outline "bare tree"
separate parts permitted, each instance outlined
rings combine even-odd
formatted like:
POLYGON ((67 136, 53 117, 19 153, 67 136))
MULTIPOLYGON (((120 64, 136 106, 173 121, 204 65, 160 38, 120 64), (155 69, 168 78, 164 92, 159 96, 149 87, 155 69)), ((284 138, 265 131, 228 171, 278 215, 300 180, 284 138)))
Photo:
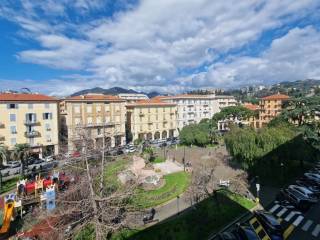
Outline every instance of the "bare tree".
MULTIPOLYGON (((125 187, 119 187, 118 189, 110 188, 104 178, 106 164, 105 161, 105 153, 109 148, 109 143, 107 146, 105 140, 102 141, 102 146, 98 147, 93 145, 90 129, 83 127, 77 129, 77 143, 81 148, 81 161, 76 161, 66 166, 70 172, 79 176, 76 180, 76 184, 72 186, 66 191, 60 194, 57 200, 57 208, 51 216, 64 219, 64 221, 58 223, 54 223, 53 231, 58 232, 59 238, 66 239, 65 230, 68 225, 68 235, 71 237, 85 227, 90 226, 94 226, 95 239, 100 240, 105 238, 114 232, 128 225, 128 218, 137 214, 136 210, 130 202, 137 182, 132 181, 127 183, 125 187), (91 161, 92 156, 96 156, 98 148, 101 158, 101 162, 91 161)), ((107 137, 103 127, 103 138, 107 137)))

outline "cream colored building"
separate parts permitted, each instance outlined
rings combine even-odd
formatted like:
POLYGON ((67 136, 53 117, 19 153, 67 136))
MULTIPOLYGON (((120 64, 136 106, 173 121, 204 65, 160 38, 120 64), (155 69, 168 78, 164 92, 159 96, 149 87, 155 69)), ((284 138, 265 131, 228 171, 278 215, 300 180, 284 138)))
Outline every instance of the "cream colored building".
POLYGON ((148 96, 144 94, 134 93, 120 93, 122 94, 118 94, 119 98, 124 99, 129 103, 131 103, 141 100, 146 100, 150 98, 148 96))
POLYGON ((45 155, 58 154, 58 100, 51 97, 39 94, 9 93, 0 93, 0 142, 9 148, 9 150, 13 149, 16 144, 29 144, 33 152, 41 157, 44 153, 45 155))
POLYGON ((184 126, 195 123, 199 123, 203 119, 207 119, 211 118, 216 113, 220 111, 218 100, 217 100, 215 95, 194 95, 184 94, 182 95, 157 97, 157 99, 161 99, 163 101, 176 104, 177 106, 177 127, 180 131, 184 126))
POLYGON ((125 116, 126 112, 125 105, 125 101, 116 96, 105 95, 101 94, 91 94, 89 95, 84 95, 67 98, 60 102, 60 118, 61 132, 63 137, 62 142, 68 143, 68 149, 70 152, 74 151, 78 151, 81 149, 80 136, 81 130, 85 129, 90 138, 93 147, 96 148, 102 147, 103 141, 103 136, 105 139, 105 146, 113 147, 123 145, 125 144, 125 116))
POLYGON ((236 106, 238 103, 234 96, 224 95, 216 95, 215 97, 218 102, 219 108, 220 110, 225 107, 234 106, 236 106))
POLYGON ((172 137, 174 137, 178 135, 176 124, 177 110, 176 104, 163 102, 154 98, 153 100, 145 100, 130 104, 127 104, 127 123, 128 129, 132 134, 133 141, 138 139, 145 140, 166 139, 172 137))

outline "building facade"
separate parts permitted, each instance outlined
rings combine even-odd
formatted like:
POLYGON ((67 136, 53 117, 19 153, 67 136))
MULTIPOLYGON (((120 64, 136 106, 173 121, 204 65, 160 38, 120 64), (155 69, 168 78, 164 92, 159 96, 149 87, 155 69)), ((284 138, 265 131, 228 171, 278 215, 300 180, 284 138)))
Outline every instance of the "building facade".
POLYGON ((258 128, 266 126, 270 121, 280 114, 283 108, 283 106, 284 102, 289 100, 290 98, 289 96, 282 94, 278 93, 270 96, 265 97, 260 99, 259 106, 260 104, 259 115, 259 124, 258 128))
POLYGON ((123 145, 125 144, 125 116, 126 112, 125 105, 125 101, 116 96, 111 96, 99 94, 92 94, 88 95, 84 95, 66 98, 60 104, 61 111, 60 114, 61 132, 63 137, 62 142, 68 143, 68 150, 69 152, 81 150, 81 145, 80 136, 83 129, 88 135, 93 148, 101 148, 103 144, 103 138, 105 138, 105 147, 113 147, 123 145))
POLYGON ((123 94, 118 94, 119 98, 124 99, 128 102, 130 103, 135 102, 141 100, 146 100, 150 98, 146 95, 145 94, 125 93, 121 93, 123 94))
POLYGON ((177 105, 177 127, 180 131, 184 126, 191 124, 198 123, 203 119, 207 119, 211 118, 216 113, 220 111, 219 104, 218 100, 217 100, 215 95, 195 95, 183 94, 185 95, 180 95, 164 97, 160 97, 162 101, 172 103, 177 105))
POLYGON ((38 154, 40 158, 44 155, 58 154, 58 100, 51 97, 39 94, 11 93, 0 93, 0 142, 12 150, 16 144, 29 144, 34 154, 38 154))
POLYGON ((146 100, 140 101, 131 104, 127 104, 127 130, 131 132, 133 141, 138 140, 136 139, 145 140, 165 139, 177 136, 178 134, 176 126, 177 114, 177 109, 176 104, 163 102, 159 100, 146 100))
POLYGON ((220 110, 225 107, 234 106, 236 106, 238 103, 234 96, 224 95, 216 95, 215 98, 218 101, 219 109, 220 110))

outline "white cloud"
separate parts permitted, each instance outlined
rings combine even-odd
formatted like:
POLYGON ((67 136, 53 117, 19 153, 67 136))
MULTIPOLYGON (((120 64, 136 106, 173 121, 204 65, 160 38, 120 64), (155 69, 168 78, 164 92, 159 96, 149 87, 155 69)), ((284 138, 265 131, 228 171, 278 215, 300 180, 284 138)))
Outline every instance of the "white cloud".
MULTIPOLYGON (((315 54, 307 47, 297 48, 299 41, 314 41, 318 32, 314 29, 307 27, 305 31, 311 33, 297 34, 301 29, 292 30, 285 36, 274 41, 269 49, 256 58, 248 56, 236 57, 231 54, 227 57, 227 61, 211 63, 221 55, 248 45, 259 38, 264 31, 285 26, 286 24, 307 17, 320 4, 315 0, 303 0, 299 1, 283 0, 218 1, 206 0, 141 0, 138 5, 107 17, 92 18, 87 22, 67 15, 70 10, 88 15, 107 7, 108 2, 99 0, 55 1, 37 2, 24 0, 20 10, 10 8, 8 4, 0 4, 0 14, 22 26, 27 37, 37 41, 39 47, 17 53, 19 60, 61 69, 73 69, 87 71, 90 76, 80 80, 60 78, 67 84, 74 86, 78 84, 82 87, 89 85, 100 84, 104 86, 120 85, 124 87, 135 87, 139 89, 168 89, 172 91, 204 86, 233 86, 262 81, 276 81, 284 79, 294 80, 317 74, 313 67, 317 59, 306 57, 315 54), (208 71, 197 74, 192 74, 182 78, 178 72, 197 68, 203 64, 209 64, 208 71), (299 64, 290 60, 290 56, 307 62, 299 64), (45 21, 39 14, 39 9, 44 10, 45 21), (299 67, 299 72, 292 71, 292 67, 299 67), (280 70, 285 65, 288 73, 280 70), (282 45, 281 40, 287 43, 282 45)), ((47 85, 53 83, 48 81, 47 85)))

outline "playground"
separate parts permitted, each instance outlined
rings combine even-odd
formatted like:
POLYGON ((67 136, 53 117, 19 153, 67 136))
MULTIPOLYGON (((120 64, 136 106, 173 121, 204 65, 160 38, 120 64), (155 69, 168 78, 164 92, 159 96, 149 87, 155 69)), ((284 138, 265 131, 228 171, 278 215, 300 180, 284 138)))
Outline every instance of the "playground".
POLYGON ((40 209, 45 210, 49 212, 55 209, 56 205, 55 201, 56 199, 56 195, 61 191, 67 189, 69 185, 73 180, 68 176, 64 173, 54 172, 44 177, 38 175, 34 180, 28 179, 24 179, 16 181, 16 187, 15 191, 4 196, 4 198, 1 198, 0 205, 1 209, 0 210, 1 217, 0 228, 0 236, 5 239, 12 234, 16 229, 10 225, 16 225, 18 221, 22 219, 27 212, 31 209, 36 206, 40 206, 40 209))

